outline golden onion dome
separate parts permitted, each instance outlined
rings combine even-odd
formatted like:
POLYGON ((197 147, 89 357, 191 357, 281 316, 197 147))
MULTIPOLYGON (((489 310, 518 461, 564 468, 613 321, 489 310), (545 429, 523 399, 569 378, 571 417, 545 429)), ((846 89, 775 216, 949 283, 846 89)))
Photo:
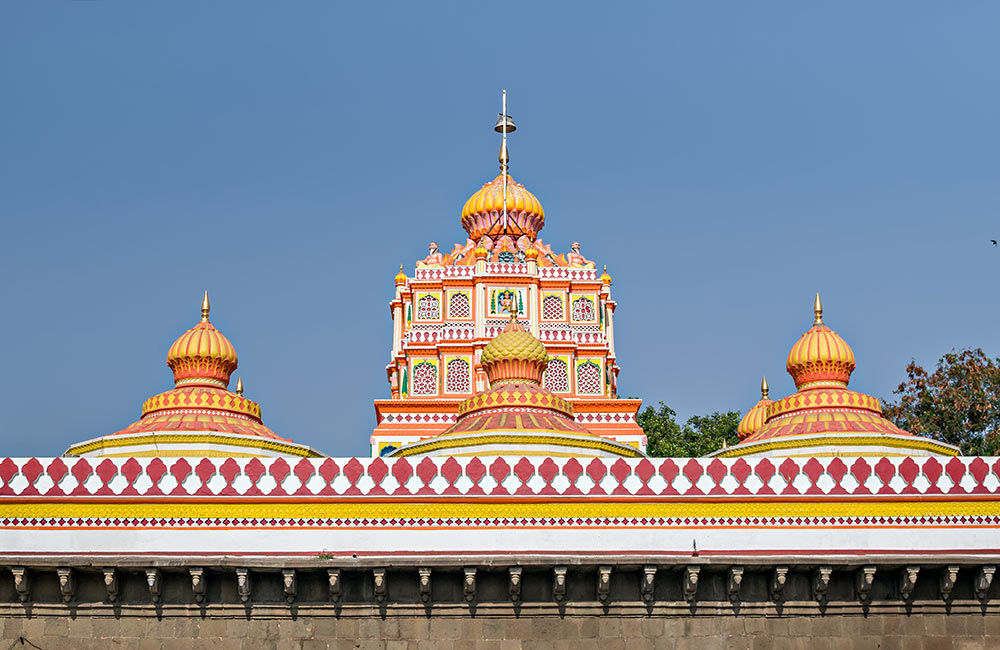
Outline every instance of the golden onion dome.
POLYGON ((612 281, 612 277, 608 274, 606 264, 603 269, 603 272, 599 279, 605 284, 609 285, 612 281))
POLYGON ((236 350, 229 340, 209 322, 210 303, 206 292, 203 300, 201 321, 178 338, 169 349, 166 362, 174 373, 176 386, 199 385, 215 386, 224 388, 228 386, 231 374, 237 368, 238 360, 236 350))
POLYGON ((742 441, 751 435, 762 427, 766 421, 768 416, 768 407, 774 402, 768 398, 769 390, 765 377, 763 377, 761 385, 761 398, 744 416, 739 423, 737 430, 738 439, 742 441))
POLYGON ((400 285, 405 284, 407 280, 407 277, 403 270, 403 266, 401 263, 399 271, 394 278, 395 284, 400 285))
POLYGON ((501 333, 488 343, 482 352, 481 363, 489 378, 491 386, 507 383, 527 383, 541 385, 543 374, 548 362, 548 356, 545 346, 529 332, 522 327, 518 321, 516 312, 512 312, 510 321, 501 333))
POLYGON ((522 185, 517 183, 508 175, 507 180, 507 207, 508 221, 506 232, 502 220, 497 218, 503 214, 503 173, 472 195, 464 205, 461 216, 461 223, 473 241, 478 241, 484 236, 494 237, 505 232, 517 237, 523 234, 533 240, 544 225, 544 211, 538 199, 522 185))
POLYGON ((822 314, 822 304, 817 293, 814 310, 815 314, 814 324, 793 346, 789 353, 786 365, 786 369, 792 377, 798 390, 835 386, 846 387, 856 366, 854 354, 851 348, 838 334, 823 323, 822 314))

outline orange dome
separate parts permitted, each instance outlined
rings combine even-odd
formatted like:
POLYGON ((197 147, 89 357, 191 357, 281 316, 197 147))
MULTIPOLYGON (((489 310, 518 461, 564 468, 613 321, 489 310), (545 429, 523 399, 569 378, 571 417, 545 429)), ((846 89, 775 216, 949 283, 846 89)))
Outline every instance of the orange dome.
POLYGON ((814 312, 816 313, 814 324, 793 346, 789 353, 786 365, 786 369, 792 377, 798 390, 835 386, 846 387, 852 373, 856 366, 854 354, 849 345, 834 331, 822 323, 822 304, 817 293, 814 312))
POLYGON ((768 408, 773 402, 768 398, 769 391, 766 378, 762 378, 761 391, 762 398, 744 415, 739 424, 737 430, 738 439, 742 441, 751 435, 762 427, 767 419, 768 415, 768 408))
POLYGON ((174 373, 176 386, 189 385, 215 386, 224 388, 228 387, 231 374, 237 368, 238 362, 236 350, 229 340, 209 322, 210 305, 206 291, 202 307, 202 320, 178 338, 169 349, 166 362, 174 373))
POLYGON ((517 183, 508 175, 507 180, 507 204, 508 224, 505 231, 501 218, 503 213, 503 174, 486 184, 469 198, 462 210, 461 221, 470 238, 477 242, 484 236, 494 237, 505 232, 515 236, 526 235, 533 240, 544 225, 544 211, 538 199, 522 185, 517 183))

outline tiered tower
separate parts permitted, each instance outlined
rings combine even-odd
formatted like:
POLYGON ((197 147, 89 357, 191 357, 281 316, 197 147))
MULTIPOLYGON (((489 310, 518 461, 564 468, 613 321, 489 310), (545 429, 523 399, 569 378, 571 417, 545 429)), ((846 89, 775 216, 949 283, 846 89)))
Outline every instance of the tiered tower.
POLYGON ((568 253, 558 254, 538 236, 546 221, 541 202, 508 174, 507 134, 516 130, 505 102, 494 130, 502 134, 499 175, 472 195, 461 211, 461 222, 468 238, 445 255, 433 241, 425 258, 417 262, 412 276, 405 275, 402 266, 395 278, 395 295, 389 306, 393 320, 392 356, 386 368, 391 398, 375 401, 377 425, 370 440, 372 455, 385 455, 405 444, 439 434, 456 422, 460 402, 490 387, 481 356, 486 345, 506 327, 513 312, 521 325, 544 344, 549 359, 542 381, 543 387, 571 404, 576 421, 594 433, 644 451, 646 439, 635 419, 641 400, 618 398, 614 329, 615 302, 611 295, 611 278, 606 269, 599 275, 594 262, 584 257, 575 241, 568 253))

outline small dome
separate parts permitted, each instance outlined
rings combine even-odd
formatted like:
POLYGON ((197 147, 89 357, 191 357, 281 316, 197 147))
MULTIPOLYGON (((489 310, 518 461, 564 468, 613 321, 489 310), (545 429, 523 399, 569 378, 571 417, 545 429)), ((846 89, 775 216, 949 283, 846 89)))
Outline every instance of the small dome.
POLYGON ((407 282, 407 277, 403 270, 403 267, 401 263, 399 271, 394 278, 395 284, 399 285, 403 285, 407 282))
MULTIPOLYGON (((461 216, 462 225, 468 233, 470 239, 477 242, 484 236, 494 237, 505 232, 503 223, 499 218, 503 212, 503 175, 501 174, 472 195, 464 205, 461 216)), ((538 199, 522 185, 517 183, 508 174, 507 179, 507 204, 508 224, 506 232, 516 237, 526 235, 533 240, 544 225, 544 211, 538 199)))
POLYGON ((603 272, 599 279, 600 279, 602 283, 606 285, 610 285, 612 281, 612 277, 608 274, 606 264, 603 269, 603 272))
POLYGON ((510 321, 503 331, 487 344, 482 353, 481 362, 489 378, 491 386, 503 383, 529 383, 539 385, 548 362, 548 356, 545 346, 518 322, 516 313, 512 313, 510 321))
POLYGON ((815 305, 815 324, 794 344, 789 353, 786 365, 786 369, 792 377, 798 390, 834 386, 846 387, 856 366, 855 359, 852 349, 839 335, 824 324, 822 318, 822 304, 817 293, 815 305))
POLYGON ((166 362, 174 373, 176 386, 189 385, 199 385, 227 387, 232 373, 237 368, 238 360, 236 350, 229 340, 209 322, 210 305, 206 291, 203 303, 201 321, 178 338, 169 349, 166 362))
POLYGON ((737 430, 738 439, 742 441, 751 435, 762 427, 767 419, 768 415, 768 407, 774 402, 768 398, 769 391, 766 379, 763 377, 761 387, 761 399, 744 415, 739 424, 737 430))

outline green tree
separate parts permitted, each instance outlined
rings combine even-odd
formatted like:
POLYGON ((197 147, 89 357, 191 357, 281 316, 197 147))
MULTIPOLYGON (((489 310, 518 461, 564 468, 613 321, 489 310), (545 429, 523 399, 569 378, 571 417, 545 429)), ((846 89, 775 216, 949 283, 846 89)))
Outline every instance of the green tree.
POLYGON ((661 401, 658 409, 649 405, 637 415, 637 421, 647 436, 648 441, 647 452, 650 456, 663 457, 699 457, 719 449, 726 445, 735 445, 738 441, 736 432, 741 416, 739 411, 716 412, 703 416, 691 416, 682 427, 676 420, 676 412, 661 401))
POLYGON ((1000 452, 1000 359, 988 358, 980 348, 949 352, 940 358, 934 371, 930 374, 913 360, 906 368, 907 378, 894 392, 900 399, 896 402, 886 400, 885 415, 897 425, 910 432, 959 446, 964 455, 994 455, 1000 452))

